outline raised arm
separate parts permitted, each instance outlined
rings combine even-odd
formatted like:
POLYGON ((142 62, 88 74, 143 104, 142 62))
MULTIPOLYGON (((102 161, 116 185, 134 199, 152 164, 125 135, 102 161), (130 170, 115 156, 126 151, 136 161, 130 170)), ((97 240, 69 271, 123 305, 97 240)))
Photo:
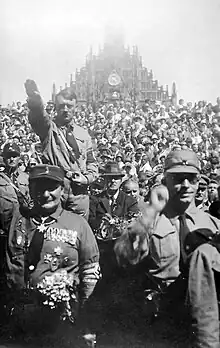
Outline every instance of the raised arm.
POLYGON ((28 98, 27 101, 29 109, 29 114, 28 118, 31 126, 35 133, 40 137, 42 143, 44 140, 48 135, 49 129, 50 129, 51 121, 44 109, 44 105, 37 86, 34 80, 27 79, 25 83, 25 87, 28 98))
POLYGON ((164 209, 168 201, 169 197, 168 191, 166 187, 162 185, 153 188, 151 192, 150 200, 148 205, 146 205, 146 210, 140 218, 139 218, 128 227, 117 241, 116 241, 114 249, 118 263, 122 266, 126 266, 128 264, 135 264, 139 263, 142 259, 148 255, 149 251, 149 244, 154 225, 159 213, 164 209))

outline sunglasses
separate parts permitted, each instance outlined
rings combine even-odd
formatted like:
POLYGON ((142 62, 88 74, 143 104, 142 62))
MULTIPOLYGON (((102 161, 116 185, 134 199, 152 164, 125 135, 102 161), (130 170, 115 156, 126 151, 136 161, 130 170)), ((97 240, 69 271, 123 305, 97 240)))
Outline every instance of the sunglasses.
POLYGON ((193 185, 197 184, 200 179, 200 175, 195 173, 176 173, 174 174, 169 174, 169 175, 172 179, 175 185, 180 184, 181 184, 186 180, 188 180, 189 183, 193 185))

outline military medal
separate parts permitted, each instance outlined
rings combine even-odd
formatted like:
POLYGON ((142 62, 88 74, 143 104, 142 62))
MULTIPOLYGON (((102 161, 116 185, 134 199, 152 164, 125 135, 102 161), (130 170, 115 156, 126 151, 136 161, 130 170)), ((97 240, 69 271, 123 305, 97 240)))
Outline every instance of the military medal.
POLYGON ((41 233, 44 233, 47 229, 47 228, 50 224, 54 223, 55 220, 50 218, 51 217, 40 217, 41 221, 39 221, 35 218, 32 219, 33 221, 37 226, 37 231, 41 233), (49 219, 51 221, 45 221, 49 219))

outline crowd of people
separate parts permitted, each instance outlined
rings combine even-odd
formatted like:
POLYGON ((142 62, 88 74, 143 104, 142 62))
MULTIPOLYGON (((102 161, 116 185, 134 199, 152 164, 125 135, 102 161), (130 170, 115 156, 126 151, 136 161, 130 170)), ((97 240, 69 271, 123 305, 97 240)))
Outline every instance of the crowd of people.
MULTIPOLYGON (((220 98, 217 98, 216 106, 201 100, 193 106, 191 102, 186 103, 181 98, 177 106, 170 105, 166 106, 162 102, 147 100, 143 103, 133 102, 129 100, 117 100, 114 104, 108 103, 101 103, 95 106, 83 104, 76 107, 74 118, 75 124, 89 131, 92 141, 93 149, 100 171, 107 161, 117 161, 120 168, 126 173, 125 178, 133 177, 139 182, 141 190, 140 194, 146 196, 150 185, 163 170, 164 159, 171 149, 191 149, 198 154, 202 167, 202 173, 219 183, 219 157, 220 127, 219 123, 220 115, 220 98)), ((29 168, 42 162, 41 157, 41 145, 40 138, 33 130, 28 120, 28 105, 17 102, 7 108, 0 105, 0 126, 1 130, 0 139, 1 152, 6 143, 12 143, 17 144, 20 152, 20 167, 28 173, 29 168)), ((56 116, 55 104, 50 100, 44 108, 51 119, 56 116)))
MULTIPOLYGON (((15 285, 19 288, 32 284, 46 294, 48 284, 54 281, 54 273, 66 284, 66 296, 78 296, 82 312, 95 287, 100 297, 109 292, 109 283, 117 283, 118 274, 117 263, 134 265, 146 257, 148 261, 148 276, 155 287, 149 295, 160 289, 163 294, 181 275, 181 280, 190 279, 185 283, 189 296, 194 321, 195 347, 217 347, 219 343, 217 326, 218 318, 216 291, 213 273, 218 271, 219 257, 217 243, 213 236, 217 233, 220 214, 219 193, 220 181, 220 97, 214 105, 203 101, 193 104, 180 99, 177 105, 150 100, 143 102, 128 100, 117 100, 113 103, 77 104, 77 98, 71 87, 59 92, 54 102, 50 101, 45 105, 34 81, 26 80, 25 87, 28 98, 25 104, 18 102, 7 108, 0 106, 0 194, 0 229, 1 255, 6 255, 6 266, 7 283, 15 285), (76 276, 79 287, 79 294, 70 291, 68 274, 76 276), (186 227, 183 233, 183 215, 187 221, 188 231, 196 239, 187 240, 186 227), (202 314, 209 309, 214 321, 206 323, 202 314), (213 272, 204 266, 205 258, 208 263, 216 263, 213 272), (185 277, 184 263, 189 265, 190 276, 185 277), (209 298, 198 289, 204 284, 209 298), (208 250, 199 248, 208 241, 208 250), (204 239, 199 238, 200 234, 202 228, 204 239), (203 283, 209 276, 210 282, 203 283), (100 263, 102 278, 100 282, 100 263)), ((66 309, 70 318, 71 306, 66 309)), ((210 320, 210 313, 204 318, 210 320)))

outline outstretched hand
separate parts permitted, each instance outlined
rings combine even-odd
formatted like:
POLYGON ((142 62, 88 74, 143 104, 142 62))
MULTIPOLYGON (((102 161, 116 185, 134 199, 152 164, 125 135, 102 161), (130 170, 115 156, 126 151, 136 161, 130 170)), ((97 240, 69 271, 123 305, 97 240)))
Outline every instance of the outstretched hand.
POLYGON ((30 109, 37 106, 38 108, 38 106, 43 104, 37 85, 35 81, 30 79, 27 79, 24 85, 25 87, 26 92, 28 97, 27 102, 28 102, 28 106, 30 109))
POLYGON ((37 94, 40 94, 36 83, 34 80, 28 79, 25 82, 25 89, 28 96, 28 97, 32 97, 37 94))
POLYGON ((163 185, 158 185, 153 188, 150 195, 150 199, 149 201, 150 205, 155 211, 156 212, 161 212, 165 207, 168 201, 169 197, 168 189, 163 185))

